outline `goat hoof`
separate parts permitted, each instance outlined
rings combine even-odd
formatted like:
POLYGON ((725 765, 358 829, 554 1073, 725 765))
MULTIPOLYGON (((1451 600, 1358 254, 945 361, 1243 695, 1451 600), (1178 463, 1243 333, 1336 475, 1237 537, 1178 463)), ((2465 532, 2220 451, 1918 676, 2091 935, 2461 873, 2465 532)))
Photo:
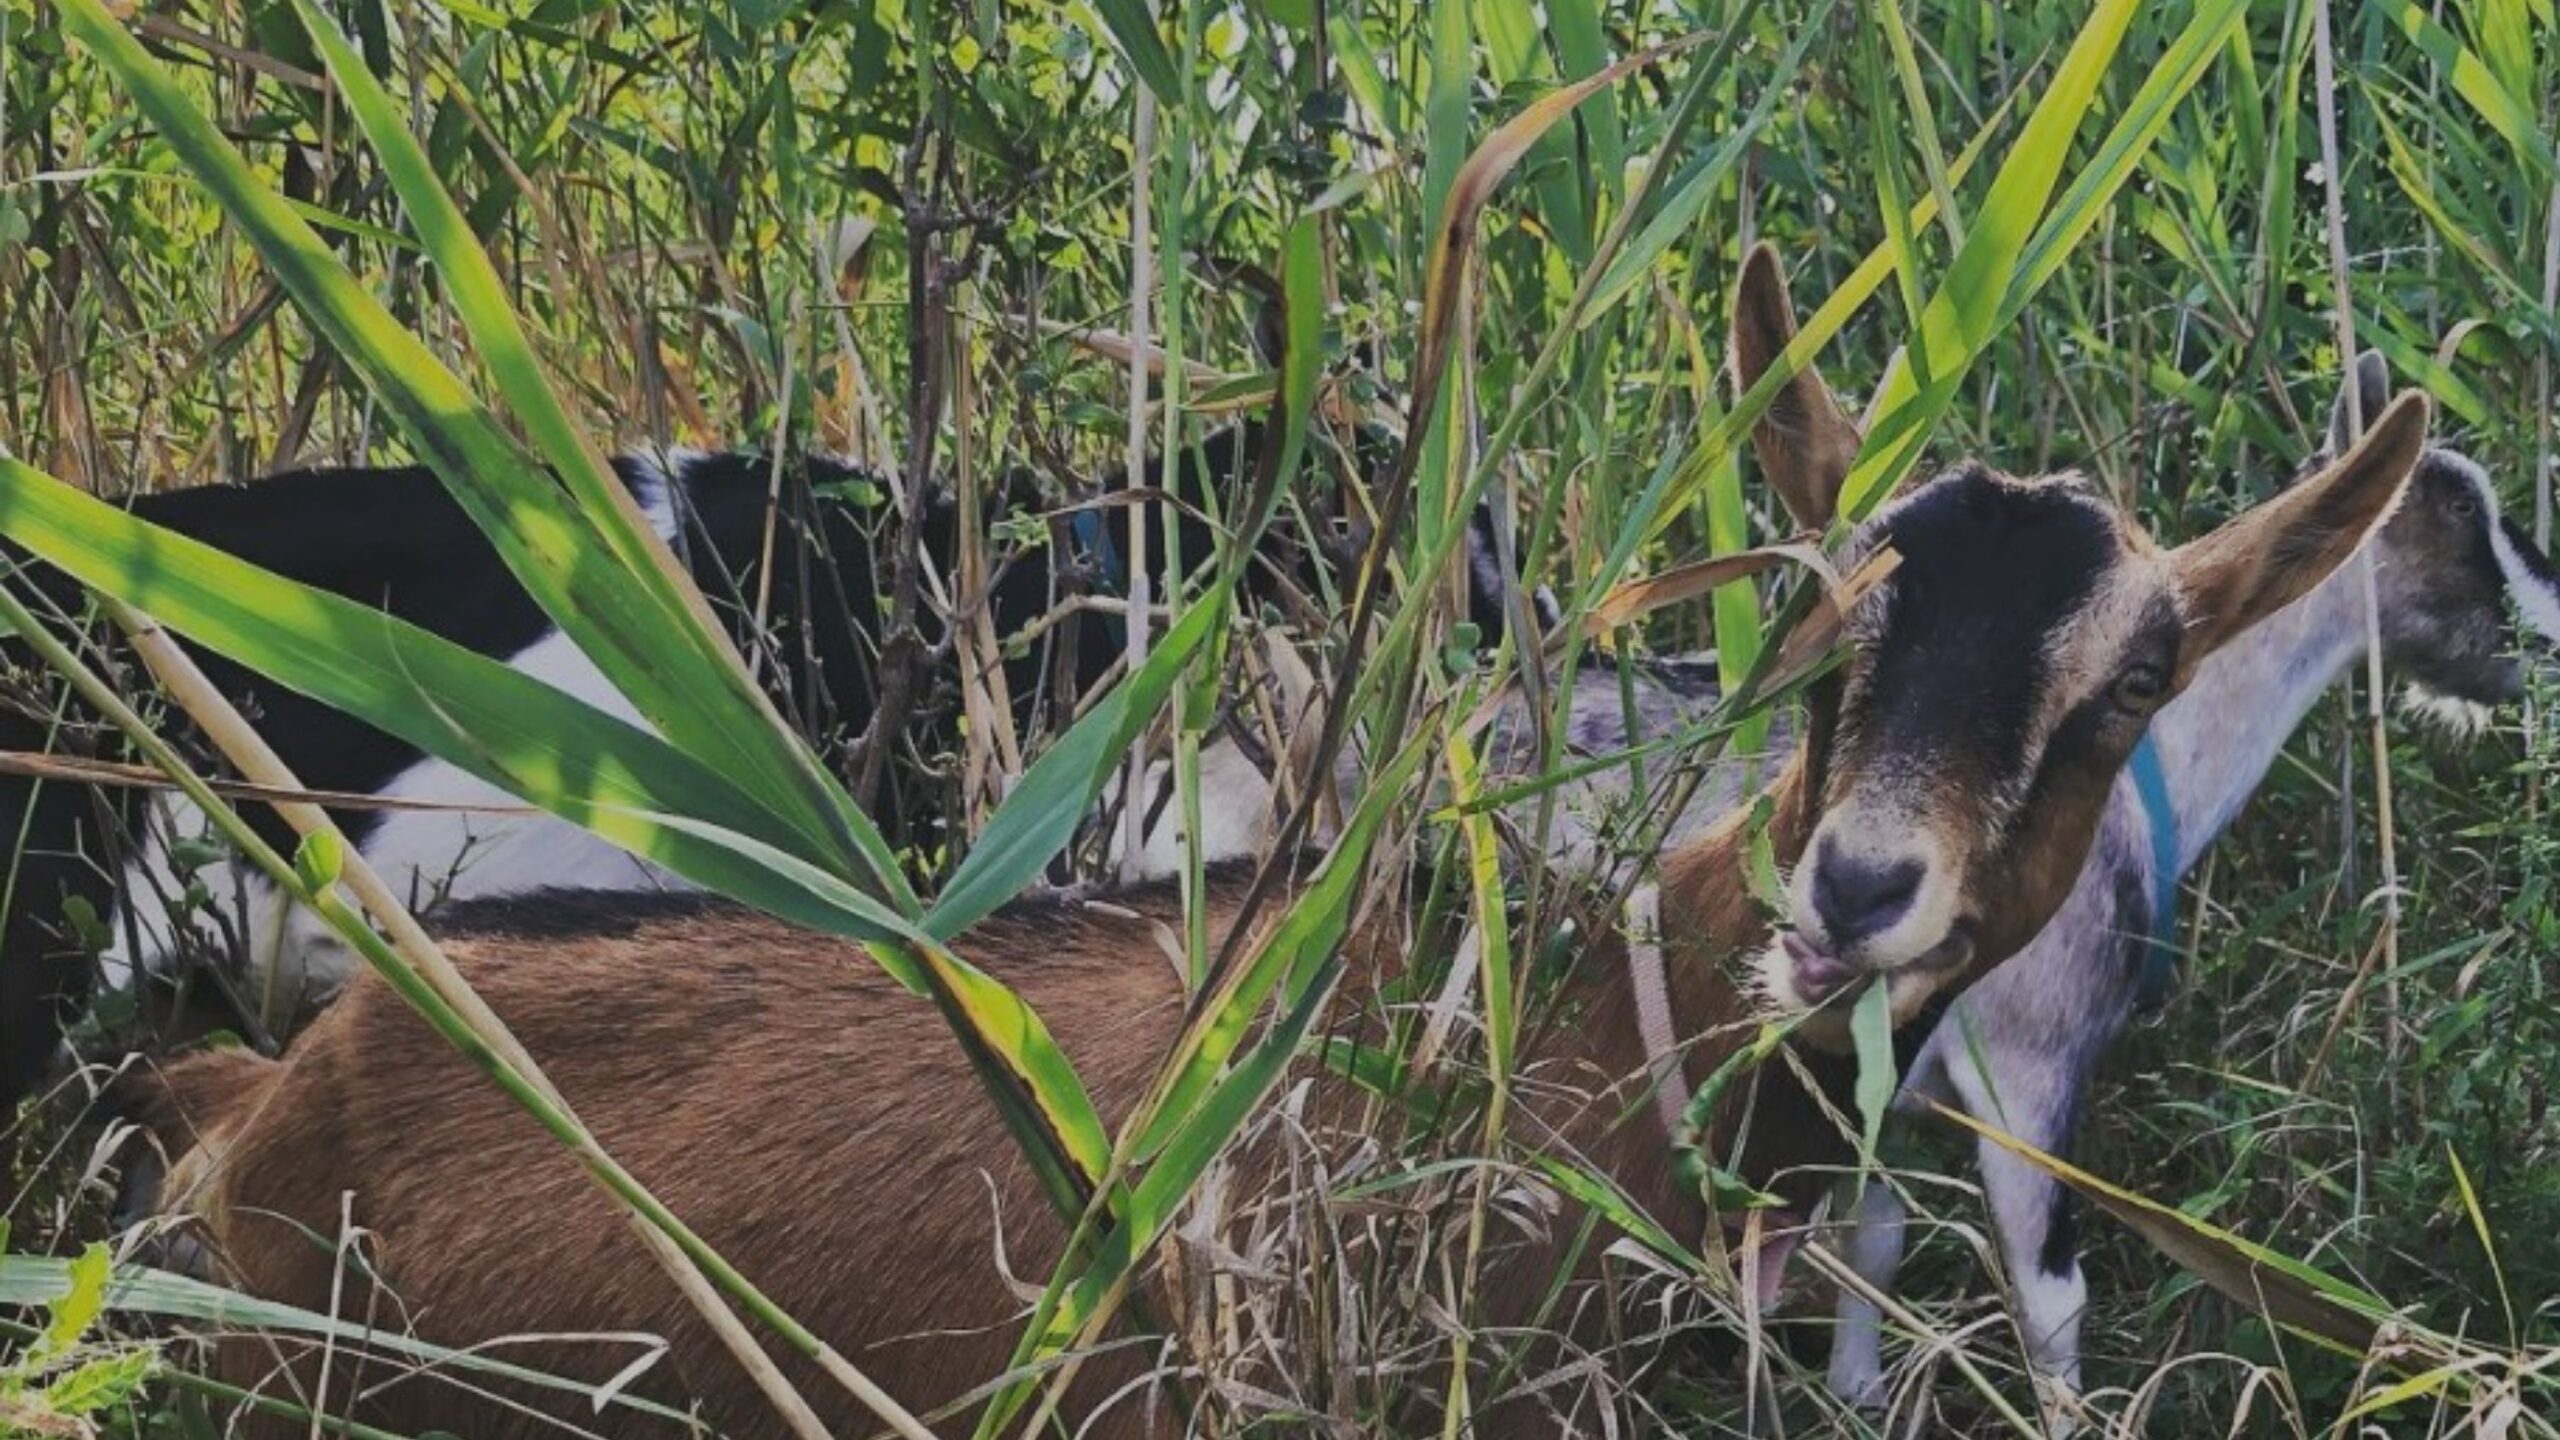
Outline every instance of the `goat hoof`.
POLYGON ((2035 1375, 2034 1384, 2045 1435, 2050 1440, 2066 1440, 2083 1429, 2084 1408, 2080 1399, 2077 1375, 2055 1376, 2039 1372, 2035 1375))
POLYGON ((1864 1415, 1873 1416, 1881 1415, 1887 1408, 1891 1390, 1880 1370, 1867 1369, 1853 1372, 1836 1371, 1829 1377, 1829 1388, 1842 1403, 1864 1415))

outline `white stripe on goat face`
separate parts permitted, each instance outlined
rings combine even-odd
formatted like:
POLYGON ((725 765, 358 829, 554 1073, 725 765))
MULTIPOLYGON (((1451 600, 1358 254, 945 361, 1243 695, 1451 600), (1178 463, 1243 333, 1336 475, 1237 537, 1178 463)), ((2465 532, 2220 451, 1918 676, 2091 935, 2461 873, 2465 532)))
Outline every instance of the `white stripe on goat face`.
POLYGON ((2447 448, 2427 451, 2412 477, 2406 499, 2371 542, 2384 664, 2395 677, 2412 683, 2430 697, 2484 707, 2519 699, 2524 688, 2506 603, 2511 595, 2529 624, 2547 635, 2560 634, 2560 603, 2555 603, 2548 564, 2500 515, 2489 475, 2471 459, 2447 448))
POLYGON ((2465 454, 2450 448, 2431 452, 2428 464, 2443 464, 2468 482, 2477 496, 2494 557, 2507 590, 2526 625, 2545 640, 2560 645, 2560 574, 2524 531, 2502 514, 2492 479, 2485 468, 2465 454))

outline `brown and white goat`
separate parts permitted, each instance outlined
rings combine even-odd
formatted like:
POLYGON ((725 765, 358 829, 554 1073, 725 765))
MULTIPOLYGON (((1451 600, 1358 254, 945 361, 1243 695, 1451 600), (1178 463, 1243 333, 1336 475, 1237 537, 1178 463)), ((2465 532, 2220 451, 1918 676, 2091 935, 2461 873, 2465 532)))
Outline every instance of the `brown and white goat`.
MULTIPOLYGON (((2188 546, 2165 552, 2075 480, 2019 481, 1967 464, 1923 484, 1857 533, 1855 547, 1893 547, 1900 567, 1850 618, 1847 660, 1808 697, 1799 749, 1774 786, 1768 843, 1794 871, 1795 923, 1779 941, 1743 883, 1750 822, 1742 810, 1660 859, 1660 901, 1672 1020, 1696 1075, 1737 1049, 1760 994, 1794 1011, 1882 983, 1903 1018, 2032 938, 2072 885, 2115 776, 2151 714, 2224 641, 2320 582, 2394 503, 2426 429, 2423 402, 2410 398, 2330 471, 2188 546)), ((770 1295, 915 1411, 958 1410, 1004 1367, 1025 1307, 1003 1272, 1038 1275, 1057 1259, 1061 1229, 935 1012, 845 944, 715 902, 559 896, 448 922, 449 950, 615 1155, 770 1295)), ((169 1203, 199 1216, 215 1257, 246 1290, 320 1309, 338 1292, 342 1215, 371 1232, 381 1292, 360 1302, 448 1345, 512 1336, 649 1332, 667 1337, 671 1359, 637 1384, 741 1435, 779 1430, 754 1387, 640 1251, 569 1157, 368 976, 281 1063, 221 1054, 172 1064, 150 1108, 158 1135, 185 1154, 170 1176, 169 1203)), ((1004 910, 962 940, 961 950, 1036 1006, 1111 1124, 1130 1114, 1184 1024, 1187 994, 1157 948, 1176 901, 1162 890, 1004 910)), ((1626 945, 1604 932, 1583 945, 1556 1001, 1566 1012, 1524 1051, 1506 1149, 1574 1156, 1680 1235, 1711 1223, 1638 1095, 1651 1081, 1626 945)), ((526 1436, 580 1409, 551 1392, 509 1390, 505 1405, 441 1377, 356 1374, 342 1356, 328 1395, 312 1395, 318 1362, 235 1339, 217 1361, 239 1383, 289 1383, 328 1408, 397 1429, 526 1436)), ((1744 1178, 1808 1202, 1852 1151, 1784 1063, 1730 1088, 1710 1144, 1744 1178)), ((1559 1222, 1545 1239, 1488 1250, 1479 1294, 1475 1434, 1551 1434, 1593 1423, 1549 1412, 1552 1394, 1497 1396, 1520 1327, 1533 1321, 1576 1228, 1559 1222)), ((1764 470, 1799 523, 1827 524, 1859 439, 1816 375, 1793 379, 1754 437, 1764 470)), ((1070 1402, 1073 1433, 1120 1438, 1181 1431, 1166 1407, 1107 1400, 1147 1373, 1144 1347, 1095 1356, 1070 1402)), ((1410 937, 1375 921, 1351 936, 1332 1034, 1374 1036, 1410 937)), ((1776 258, 1762 249, 1746 262, 1733 330, 1736 372, 1748 384, 1779 356, 1794 328, 1776 258)), ((1314 1065, 1302 1123, 1332 1154, 1360 1149, 1366 1091, 1314 1065)), ((1800 1032, 1807 1074, 1845 1088, 1844 1028, 1819 1015, 1800 1032)), ((845 1434, 876 1427, 810 1368, 785 1365, 845 1434)), ((1249 1145, 1234 1157, 1238 1194, 1276 1184, 1279 1156, 1249 1145)), ((1576 1344, 1612 1327, 1610 1306, 1591 1302, 1558 1312, 1576 1344)), ((555 1371, 594 1370, 562 1339, 508 1357, 555 1371)), ((1233 925, 1244 886, 1227 878, 1204 897, 1213 934, 1233 925)))

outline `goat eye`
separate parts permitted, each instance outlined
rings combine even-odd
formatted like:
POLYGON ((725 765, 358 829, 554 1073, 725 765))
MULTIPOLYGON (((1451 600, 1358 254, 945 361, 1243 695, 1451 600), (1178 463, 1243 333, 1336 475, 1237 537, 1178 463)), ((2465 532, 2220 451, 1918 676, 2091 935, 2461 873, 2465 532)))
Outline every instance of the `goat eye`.
POLYGON ((2457 519, 2468 520, 2479 514, 2479 505, 2476 497, 2469 494, 2456 494, 2449 499, 2447 508, 2450 514, 2457 519))
POLYGON ((2114 683, 2112 698, 2116 705, 2128 711, 2146 712, 2159 705, 2165 697, 2167 686, 2166 676, 2159 668, 2146 664, 2138 664, 2125 671, 2114 683))

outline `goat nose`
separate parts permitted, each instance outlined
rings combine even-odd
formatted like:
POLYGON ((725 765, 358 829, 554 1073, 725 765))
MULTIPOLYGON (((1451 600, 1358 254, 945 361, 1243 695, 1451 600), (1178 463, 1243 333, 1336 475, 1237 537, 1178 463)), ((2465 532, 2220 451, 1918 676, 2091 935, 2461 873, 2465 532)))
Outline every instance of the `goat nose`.
POLYGON ((1819 854, 1812 889, 1813 906, 1834 946, 1848 946, 1890 928, 1908 912, 1920 888, 1926 870, 1922 862, 1912 858, 1880 859, 1848 853, 1826 841, 1819 854))

